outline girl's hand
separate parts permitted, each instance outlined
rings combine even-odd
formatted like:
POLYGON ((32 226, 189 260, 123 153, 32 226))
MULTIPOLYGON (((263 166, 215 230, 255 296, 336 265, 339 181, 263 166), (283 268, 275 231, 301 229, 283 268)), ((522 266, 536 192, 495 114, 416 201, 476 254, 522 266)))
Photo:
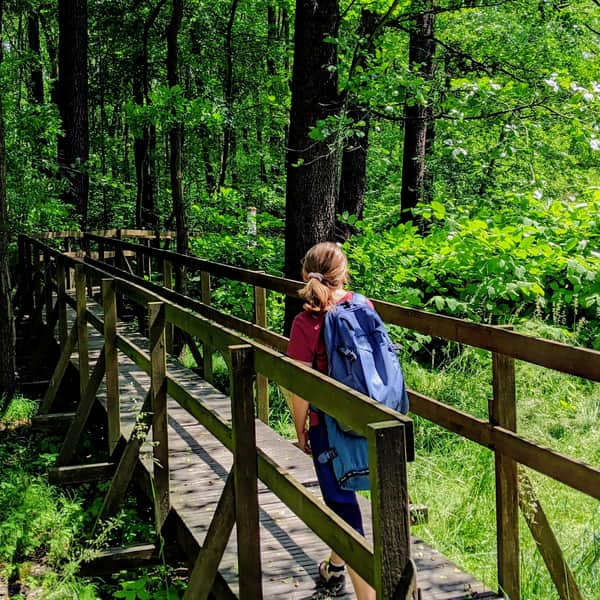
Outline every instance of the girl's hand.
POLYGON ((310 442, 309 441, 308 432, 305 428, 298 437, 298 441, 294 443, 300 449, 307 454, 311 454, 310 442))

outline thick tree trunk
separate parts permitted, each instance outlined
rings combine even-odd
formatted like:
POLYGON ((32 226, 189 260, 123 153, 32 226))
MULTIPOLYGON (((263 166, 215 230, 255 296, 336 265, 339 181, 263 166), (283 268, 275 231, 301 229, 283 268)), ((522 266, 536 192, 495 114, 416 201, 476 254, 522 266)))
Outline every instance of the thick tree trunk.
MULTIPOLYGON (((420 104, 412 98, 405 105, 403 162, 402 170, 401 207, 401 222, 407 222, 413 219, 412 211, 420 201, 426 201, 430 196, 431 182, 426 173, 426 163, 427 151, 431 149, 431 141, 433 133, 433 124, 429 124, 433 113, 432 103, 420 104)), ((434 31, 435 14, 433 10, 433 0, 426 0, 418 4, 421 12, 417 14, 411 28, 409 46, 409 64, 411 69, 426 80, 432 80, 434 69, 433 59, 435 50, 434 31)))
MULTIPOLYGON (((184 128, 183 123, 178 121, 177 115, 174 115, 176 121, 169 131, 170 155, 170 177, 172 193, 173 211, 175 216, 177 236, 177 253, 188 254, 189 237, 186 208, 184 203, 182 181, 182 161, 184 128)), ((171 20, 167 32, 167 70, 169 86, 173 87, 179 84, 178 71, 178 35, 183 15, 183 0, 173 0, 171 20)), ((181 293, 186 293, 185 274, 181 268, 176 270, 176 289, 181 293)))
MULTIPOLYGON (((325 141, 318 141, 309 137, 310 131, 319 120, 337 112, 339 108, 337 89, 337 48, 335 44, 324 41, 327 36, 338 37, 339 11, 337 0, 297 0, 296 8, 294 62, 291 87, 292 95, 288 149, 286 157, 287 187, 286 191, 285 276, 298 280, 301 272, 301 259, 309 248, 316 243, 334 239, 335 225, 335 212, 338 188, 338 162, 335 149, 325 141)), ((289 330, 298 303, 286 303, 285 330, 289 330)))
MULTIPOLYGON (((359 129, 364 136, 353 136, 348 139, 343 151, 342 160, 338 204, 336 210, 337 215, 347 213, 362 220, 366 186, 367 156, 369 140, 369 131, 370 121, 368 109, 357 104, 352 98, 348 103, 347 116, 355 123, 363 121, 365 125, 359 129)), ((377 26, 380 18, 376 13, 363 9, 361 13, 361 20, 358 33, 360 39, 369 39, 377 26)), ((368 58, 374 52, 373 39, 367 47, 358 48, 354 68, 358 66, 364 69, 368 58)), ((339 241, 344 241, 356 232, 355 228, 345 223, 338 222, 336 234, 339 241)))
POLYGON ((59 164, 61 175, 69 182, 69 188, 63 195, 64 201, 74 206, 76 213, 80 218, 81 226, 85 229, 87 222, 89 178, 86 170, 89 156, 88 84, 87 54, 88 50, 87 15, 87 0, 60 0, 59 5, 59 62, 58 103, 64 135, 59 138, 58 149, 59 164))
POLYGON ((33 58, 30 75, 29 88, 30 99, 34 104, 42 105, 44 101, 43 75, 40 48, 39 20, 37 12, 31 10, 28 14, 28 44, 29 50, 33 58))
POLYGON ((232 37, 234 22, 239 0, 232 0, 225 38, 225 58, 226 62, 225 83, 225 98, 226 116, 224 126, 223 145, 221 159, 221 165, 219 177, 219 187, 224 187, 231 148, 233 132, 233 60, 232 37))
MULTIPOLYGON (((137 133, 134 138, 134 155, 136 178, 136 227, 142 227, 152 229, 156 228, 158 224, 155 208, 155 190, 156 184, 153 165, 153 156, 156 143, 156 136, 155 127, 145 123, 141 127, 141 133, 137 133)), ((134 66, 133 89, 134 101, 140 106, 149 105, 148 48, 148 40, 151 29, 166 0, 160 0, 143 24, 142 46, 139 54, 136 58, 134 66)))
MULTIPOLYGON (((12 288, 10 278, 9 259, 8 254, 10 237, 9 230, 8 209, 6 185, 6 154, 3 105, 0 101, 0 339, 2 343, 2 350, 0 354, 0 409, 4 406, 5 401, 14 393, 15 383, 15 337, 14 318, 12 306, 12 288)), ((0 65, 2 61, 4 45, 2 33, 4 1, 0 0, 0 65)))

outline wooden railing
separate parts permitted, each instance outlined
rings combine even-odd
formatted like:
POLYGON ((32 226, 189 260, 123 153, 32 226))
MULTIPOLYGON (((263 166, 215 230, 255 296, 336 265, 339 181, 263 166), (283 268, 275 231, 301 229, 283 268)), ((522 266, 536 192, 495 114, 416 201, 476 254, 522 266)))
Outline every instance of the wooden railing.
MULTIPOLYGON (((234 454, 234 464, 205 541, 192 571, 186 598, 207 598, 236 515, 241 598, 262 598, 260 554, 257 547, 259 536, 257 477, 262 481, 325 542, 339 552, 377 591, 379 598, 391 598, 400 591, 402 573, 409 560, 409 516, 406 483, 406 462, 413 454, 412 421, 315 371, 292 360, 264 342, 243 337, 239 329, 230 329, 188 309, 193 302, 190 298, 180 304, 154 293, 146 284, 138 285, 100 267, 65 255, 32 238, 21 237, 20 243, 26 259, 22 267, 33 274, 31 285, 20 292, 33 322, 45 320, 49 332, 58 327, 61 356, 39 411, 43 414, 50 412, 73 350, 78 346, 81 400, 58 457, 58 467, 69 466, 88 418, 101 380, 105 377, 109 448, 118 464, 103 463, 86 467, 86 472, 112 473, 112 480, 97 521, 113 516, 123 498, 147 432, 152 428, 154 461, 153 482, 157 531, 164 525, 170 508, 166 394, 170 395, 234 454), (257 373, 298 394, 368 438, 372 488, 373 546, 359 535, 255 444, 253 377, 257 373), (171 377, 165 369, 167 323, 202 341, 207 347, 222 354, 230 369, 231 425, 171 377), (117 349, 150 375, 151 383, 132 435, 121 448, 117 349), (146 308, 150 352, 146 353, 116 331, 118 295, 146 308), (104 335, 104 344, 91 374, 86 340, 88 323, 104 335), (103 320, 86 307, 86 293, 90 285, 101 285, 103 320), (74 269, 75 299, 65 292, 67 270, 74 269), (71 331, 67 332, 67 304, 77 312, 71 331)), ((254 324, 247 324, 259 331, 269 333, 254 324)), ((77 476, 70 470, 67 476, 74 480, 77 476)))
MULTIPOLYGON (((518 465, 524 465, 595 498, 600 500, 600 469, 536 444, 516 433, 515 359, 521 360, 595 381, 600 381, 600 352, 523 335, 505 328, 479 324, 374 300, 375 306, 386 322, 416 331, 492 351, 493 394, 489 404, 488 420, 475 417, 410 389, 411 412, 490 449, 495 453, 497 521, 498 577, 500 589, 513 600, 520 598, 518 516, 520 503, 528 506, 522 512, 547 566, 561 598, 582 598, 531 485, 518 465)), ((111 248, 117 266, 86 259, 89 268, 102 269, 111 276, 122 278, 120 285, 143 284, 146 289, 221 325, 251 338, 250 345, 259 344, 284 352, 287 346, 287 338, 266 329, 265 290, 295 296, 301 283, 154 248, 144 247, 131 242, 86 233, 83 237, 90 251, 111 248), (247 283, 254 288, 256 324, 220 312, 210 306, 211 276, 247 283), (173 269, 183 268, 201 275, 201 302, 170 291, 173 269), (142 264, 151 272, 162 272, 165 287, 141 280, 142 264), (122 270, 124 252, 136 254, 136 276, 130 267, 128 274, 122 270), (150 263, 153 259, 158 266, 154 269, 150 263)), ((298 366, 288 372, 290 361, 279 355, 277 370, 262 361, 260 351, 255 351, 255 366, 260 365, 260 374, 306 397, 314 390, 297 375, 298 366)), ((187 324, 171 319, 172 324, 203 340, 204 348, 201 358, 205 365, 205 376, 210 379, 211 351, 218 347, 212 338, 190 329, 187 324)), ((25 255, 35 270, 39 254, 48 251, 38 242, 29 239, 28 245, 36 250, 25 255)), ((264 420, 268 412, 268 398, 263 394, 259 399, 259 413, 264 420)), ((334 394, 335 401, 330 405, 319 398, 315 403, 336 416, 335 402, 340 398, 334 394)), ((33 295, 37 297, 42 293, 34 282, 33 295)), ((406 423, 404 430, 407 437, 411 431, 406 423)), ((309 371, 312 380, 322 378, 309 371)))

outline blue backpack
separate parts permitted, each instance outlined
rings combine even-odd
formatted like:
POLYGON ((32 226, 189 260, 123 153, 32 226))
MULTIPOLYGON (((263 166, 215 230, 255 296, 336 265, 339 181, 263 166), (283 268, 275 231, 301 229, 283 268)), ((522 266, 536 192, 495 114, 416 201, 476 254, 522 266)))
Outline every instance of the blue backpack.
MULTIPOLYGON (((364 296, 354 293, 351 300, 340 303, 326 314, 324 326, 324 338, 329 364, 329 376, 401 413, 406 413, 409 407, 408 398, 402 373, 393 344, 380 317, 364 296)), ((332 460, 333 470, 341 488, 348 490, 364 490, 370 488, 368 468, 368 451, 366 439, 353 433, 333 418, 324 414, 330 449, 316 458, 322 463, 332 460)))

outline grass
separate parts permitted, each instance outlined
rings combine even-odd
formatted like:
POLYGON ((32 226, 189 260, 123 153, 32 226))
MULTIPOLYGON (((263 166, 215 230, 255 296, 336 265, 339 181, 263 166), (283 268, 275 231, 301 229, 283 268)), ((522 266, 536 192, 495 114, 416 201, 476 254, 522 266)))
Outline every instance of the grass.
POLYGON ((14 398, 0 418, 0 545, 0 581, 7 583, 13 600, 36 597, 46 600, 95 600, 101 598, 154 599, 174 600, 181 597, 181 578, 173 575, 168 566, 117 573, 109 580, 83 578, 77 575, 82 562, 94 558, 100 549, 113 545, 146 542, 154 537, 151 513, 141 507, 135 498, 129 498, 117 517, 102 525, 91 541, 84 534, 90 532, 99 510, 106 484, 85 484, 76 488, 63 489, 49 484, 46 477, 47 468, 55 463, 61 438, 30 431, 30 420, 37 406, 37 402, 22 398, 14 398))
MULTIPOLYGON (((496 575, 495 486, 493 453, 485 448, 461 438, 417 417, 415 423, 416 461, 409 466, 409 488, 413 501, 429 506, 429 522, 416 528, 413 532, 494 589, 497 585, 496 575)), ((600 385, 524 363, 518 363, 516 371, 518 423, 518 432, 532 441, 597 466, 600 462, 600 385)), ((537 473, 527 471, 535 492, 543 507, 584 598, 591 600, 600 600, 600 506, 597 501, 537 473)), ((466 348, 457 358, 449 360, 443 369, 434 371, 414 361, 406 361, 404 368, 409 387, 478 417, 486 417, 491 388, 491 362, 488 353, 466 348)), ((520 519, 520 527, 522 600, 553 600, 558 596, 524 520, 520 519)))

